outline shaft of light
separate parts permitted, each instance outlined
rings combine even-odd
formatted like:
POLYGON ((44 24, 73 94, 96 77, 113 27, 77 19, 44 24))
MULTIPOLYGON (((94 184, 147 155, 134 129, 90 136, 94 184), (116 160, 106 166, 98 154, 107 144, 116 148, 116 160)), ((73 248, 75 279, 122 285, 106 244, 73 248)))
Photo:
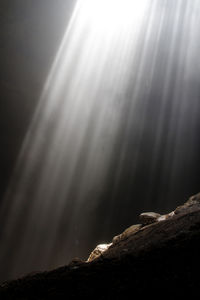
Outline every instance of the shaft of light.
MULTIPOLYGON (((196 25, 196 16, 194 12, 197 7, 197 1, 185 6, 185 37, 180 28, 180 22, 183 13, 182 0, 173 1, 172 8, 168 13, 167 1, 147 0, 134 1, 128 0, 83 0, 78 1, 47 80, 37 109, 23 145, 13 178, 6 196, 1 214, 4 221, 3 245, 0 252, 2 261, 9 258, 9 277, 32 270, 37 266, 43 269, 64 264, 69 258, 87 252, 86 240, 90 240, 100 199, 104 193, 109 173, 113 167, 112 191, 104 217, 107 227, 114 217, 112 213, 125 166, 129 165, 130 175, 127 180, 126 194, 132 187, 131 181, 135 178, 141 151, 143 142, 142 136, 152 137, 151 126, 144 129, 145 119, 148 115, 149 102, 154 85, 158 86, 161 79, 157 77, 158 59, 166 49, 161 44, 164 40, 162 34, 166 25, 173 29, 166 44, 169 53, 165 54, 166 63, 163 68, 158 116, 159 124, 152 147, 151 176, 157 167, 157 159, 165 126, 165 111, 169 98, 174 99, 168 136, 170 142, 174 137, 173 129, 176 128, 176 143, 180 143, 181 127, 183 123, 182 114, 177 125, 175 117, 178 110, 184 115, 187 104, 186 98, 182 97, 181 110, 179 98, 181 91, 180 83, 182 79, 182 66, 185 66, 185 77, 190 73, 189 65, 193 60, 192 50, 188 44, 190 33, 196 25), (174 66, 175 52, 180 48, 180 59, 177 64, 176 88, 169 94, 172 85, 171 76, 174 66), (180 45, 177 45, 177 39, 181 32, 180 45)), ((164 164, 165 169, 170 162, 174 162, 178 154, 170 148, 171 144, 168 143, 164 164)))

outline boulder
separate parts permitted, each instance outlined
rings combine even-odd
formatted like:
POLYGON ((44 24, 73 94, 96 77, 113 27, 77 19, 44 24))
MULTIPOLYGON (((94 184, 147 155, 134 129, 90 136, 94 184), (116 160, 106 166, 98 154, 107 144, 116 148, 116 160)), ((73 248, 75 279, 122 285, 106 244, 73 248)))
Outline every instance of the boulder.
POLYGON ((129 227, 120 234, 114 237, 112 241, 113 244, 117 243, 122 240, 129 237, 130 235, 134 234, 139 231, 142 226, 142 224, 135 224, 137 225, 133 225, 129 227))
POLYGON ((95 249, 92 251, 87 260, 87 262, 90 262, 99 257, 104 252, 113 244, 111 243, 109 244, 101 244, 97 245, 95 249))
POLYGON ((142 225, 146 225, 156 222, 161 215, 159 213, 151 212, 143 212, 145 213, 141 213, 139 216, 139 219, 142 224, 142 225))
POLYGON ((14 300, 25 299, 30 299, 34 300, 41 299, 79 299, 83 298, 90 299, 124 299, 137 298, 137 296, 149 297, 163 294, 171 299, 178 299, 188 296, 189 300, 198 298, 199 290, 199 279, 198 275, 200 268, 200 262, 199 258, 200 248, 200 193, 189 198, 187 202, 168 214, 162 215, 154 213, 147 213, 143 214, 143 220, 142 224, 138 224, 128 227, 124 232, 113 239, 113 243, 98 245, 92 252, 86 262, 75 259, 69 265, 58 268, 49 272, 44 272, 32 275, 28 275, 23 278, 2 284, 0 287, 0 299, 10 299, 14 300))

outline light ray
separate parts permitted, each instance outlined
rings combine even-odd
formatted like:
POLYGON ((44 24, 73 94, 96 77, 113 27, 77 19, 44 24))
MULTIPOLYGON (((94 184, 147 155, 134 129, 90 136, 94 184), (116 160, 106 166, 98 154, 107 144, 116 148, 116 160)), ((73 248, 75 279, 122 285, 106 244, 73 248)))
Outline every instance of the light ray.
MULTIPOLYGON (((138 177, 138 164, 142 152, 149 151, 143 144, 145 135, 152 146, 150 150, 152 154, 149 173, 154 177, 166 122, 166 109, 172 95, 176 112, 180 109, 179 95, 182 76, 183 64, 188 75, 191 61, 191 46, 183 48, 190 34, 190 29, 181 38, 180 62, 178 59, 176 88, 171 93, 173 64, 176 58, 177 40, 181 31, 181 17, 186 10, 184 25, 195 27, 196 17, 191 19, 187 11, 188 7, 183 9, 182 0, 178 0, 173 6, 176 11, 168 13, 168 1, 148 0, 79 0, 77 4, 47 79, 34 117, 24 142, 14 175, 4 202, 0 217, 5 220, 4 235, 5 242, 0 251, 1 261, 8 257, 7 248, 13 249, 14 236, 20 236, 15 251, 10 250, 10 275, 27 272, 38 266, 43 269, 63 264, 72 257, 86 252, 88 248, 84 243, 84 239, 90 239, 95 213, 99 207, 109 181, 109 174, 114 170, 111 181, 111 198, 108 202, 104 228, 114 219, 114 201, 118 197, 119 185, 123 182, 125 204, 129 203, 127 198, 138 177), (154 135, 150 133, 152 120, 148 119, 151 98, 154 90, 162 80, 156 118, 159 124, 154 135), (167 43, 163 35, 167 31, 168 37, 167 43), (165 58, 163 70, 162 67, 162 54, 165 58), (182 61, 186 56, 186 66, 182 61), (168 26, 173 29, 169 34, 168 26), (29 256, 24 263, 27 252, 29 256), (146 118, 149 123, 145 126, 146 118)), ((173 151, 168 143, 163 165, 164 170, 172 159, 173 151)), ((170 141, 174 135, 173 131, 176 114, 172 115, 172 123, 169 135, 170 141)), ((179 126, 176 133, 179 139, 181 134, 179 126)), ((193 4, 190 8, 193 12, 197 6, 193 4)), ((183 102, 183 115, 187 105, 183 102)), ((145 157, 142 161, 145 170, 145 157)), ((146 189, 153 194, 151 187, 146 189)), ((151 179, 152 186, 155 179, 151 179)))

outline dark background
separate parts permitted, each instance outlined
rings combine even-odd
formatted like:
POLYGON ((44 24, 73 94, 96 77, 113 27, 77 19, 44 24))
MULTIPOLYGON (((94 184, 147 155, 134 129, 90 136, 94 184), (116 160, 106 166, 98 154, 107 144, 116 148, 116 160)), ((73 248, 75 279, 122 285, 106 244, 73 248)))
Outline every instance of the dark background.
MULTIPOLYGON (((181 118, 181 138, 174 129, 169 137, 170 118, 173 105, 172 101, 173 97, 174 83, 176 76, 176 62, 179 57, 179 50, 174 55, 174 62, 170 87, 169 100, 164 113, 161 132, 162 136, 156 153, 152 150, 153 143, 150 137, 158 131, 159 100, 161 96, 163 81, 161 75, 167 67, 167 55, 168 51, 166 37, 170 30, 167 26, 163 31, 163 42, 160 47, 159 52, 157 68, 151 90, 148 94, 150 101, 146 108, 148 112, 148 119, 140 130, 142 138, 137 164, 133 175, 130 163, 133 145, 130 133, 125 134, 125 125, 119 133, 115 152, 108 171, 106 184, 104 190, 101 194, 98 209, 95 214, 96 226, 93 230, 94 238, 89 242, 90 247, 98 241, 109 239, 114 234, 132 223, 136 222, 138 213, 144 210, 155 210, 159 212, 168 212, 186 200, 191 195, 199 192, 199 165, 200 137, 199 133, 200 125, 200 105, 199 70, 194 70, 187 82, 187 90, 181 96, 187 97, 188 103, 184 111, 184 122, 181 118), (117 187, 113 174, 117 173, 117 161, 120 154, 121 146, 126 144, 126 156, 117 187), (107 221, 102 228, 102 219, 106 211, 111 216, 112 222, 107 221), (114 197, 117 204, 113 211, 112 202, 114 197), (154 164, 152 167, 152 157, 154 157, 154 164), (178 142, 176 153, 174 149, 178 142), (106 200, 110 198, 110 204, 106 200)), ((67 25, 75 1, 69 0, 43 0, 39 1, 27 0, 0 0, 0 7, 0 98, 0 135, 1 139, 0 156, 0 198, 2 199, 7 187, 25 135, 36 107, 45 81, 67 25)), ((193 60, 194 64, 190 67, 195 68, 195 60, 199 65, 199 60, 197 56, 193 60)), ((179 24, 180 37, 184 30, 183 25, 179 24)), ((184 78, 181 83, 183 93, 185 86, 184 78)), ((145 115, 144 107, 141 106, 142 115, 145 115)), ((197 49, 200 43, 197 39, 196 43, 197 49)), ((177 50, 179 43, 177 39, 177 50)), ((179 114, 177 108, 177 119, 179 114)), ((175 121, 172 125, 176 127, 175 121)), ((131 94, 131 87, 128 92, 131 94)))

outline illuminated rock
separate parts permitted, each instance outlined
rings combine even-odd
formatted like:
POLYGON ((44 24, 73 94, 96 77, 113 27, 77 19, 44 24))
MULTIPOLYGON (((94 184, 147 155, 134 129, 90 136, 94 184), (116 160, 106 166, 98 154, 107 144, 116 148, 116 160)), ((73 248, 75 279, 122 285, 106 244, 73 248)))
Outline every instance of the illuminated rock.
POLYGON ((112 243, 108 244, 101 244, 97 245, 95 249, 93 250, 89 256, 89 258, 87 259, 87 263, 88 262, 92 261, 98 257, 109 248, 112 244, 112 243))
POLYGON ((157 213, 153 212, 143 212, 145 213, 141 213, 139 216, 139 220, 141 221, 142 225, 146 225, 156 222, 161 215, 157 213))
POLYGON ((186 209, 188 212, 188 209, 192 209, 197 206, 200 206, 200 193, 197 194, 192 196, 183 204, 184 205, 179 206, 174 210, 174 214, 178 214, 183 213, 186 209))
POLYGON ((199 252, 200 254, 200 194, 189 198, 186 203, 167 214, 158 216, 154 223, 146 225, 137 224, 129 227, 120 235, 114 238, 113 244, 102 244, 97 246, 92 252, 87 262, 82 261, 77 257, 68 265, 49 272, 44 272, 27 276, 10 282, 4 283, 0 285, 0 299, 10 299, 14 300, 25 299, 79 299, 83 298, 92 299, 129 299, 131 294, 138 295, 142 290, 142 295, 149 297, 149 295, 155 296, 155 292, 162 296, 163 291, 171 299, 173 295, 178 295, 178 299, 183 296, 189 295, 188 298, 195 299, 199 292, 199 279, 198 274, 200 267, 199 252))
POLYGON ((127 238, 131 235, 139 231, 142 226, 142 224, 135 224, 137 225, 133 225, 129 227, 124 231, 120 234, 114 237, 112 241, 113 244, 118 242, 123 239, 127 238))
POLYGON ((156 221, 158 221, 158 222, 166 220, 174 216, 174 211, 173 211, 169 213, 164 215, 159 216, 156 221))

